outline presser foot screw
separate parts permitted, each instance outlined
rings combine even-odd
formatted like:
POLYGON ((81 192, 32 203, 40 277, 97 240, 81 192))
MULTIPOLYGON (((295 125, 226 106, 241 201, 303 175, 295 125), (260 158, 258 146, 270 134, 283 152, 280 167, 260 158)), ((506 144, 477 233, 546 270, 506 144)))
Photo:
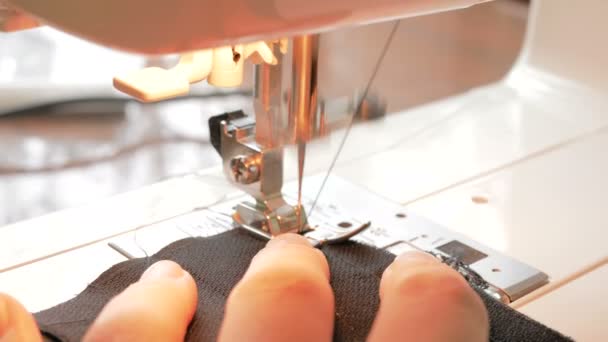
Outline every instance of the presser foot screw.
POLYGON ((232 179, 236 182, 242 184, 250 184, 259 181, 260 177, 260 169, 259 164, 256 158, 254 158, 243 156, 236 156, 230 160, 230 166, 232 173, 232 179))

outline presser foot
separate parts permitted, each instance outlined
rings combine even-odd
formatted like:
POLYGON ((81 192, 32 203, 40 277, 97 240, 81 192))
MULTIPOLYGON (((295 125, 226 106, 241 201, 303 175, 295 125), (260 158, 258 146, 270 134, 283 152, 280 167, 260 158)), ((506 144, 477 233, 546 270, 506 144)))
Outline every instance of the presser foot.
MULTIPOLYGON (((323 246, 328 245, 336 244, 345 242, 358 235, 362 233, 370 227, 371 227, 371 222, 368 222, 360 226, 347 232, 330 237, 319 239, 306 235, 306 233, 315 231, 314 229, 310 229, 302 235, 308 239, 314 248, 319 248, 323 246)), ((249 232, 256 236, 266 240, 270 240, 274 237, 272 235, 262 230, 256 225, 251 225, 240 223, 239 224, 235 217, 235 223, 237 223, 238 227, 244 229, 249 232)))
POLYGON ((277 210, 271 212, 263 209, 266 207, 263 203, 254 204, 249 202, 244 202, 237 205, 234 213, 232 217, 236 226, 245 230, 257 237, 267 240, 284 233, 298 233, 306 237, 316 249, 325 245, 344 242, 368 229, 371 225, 370 221, 358 227, 331 237, 315 238, 306 235, 315 231, 308 223, 306 213, 303 207, 298 205, 294 206, 285 203, 277 210))
POLYGON ((286 233, 298 233, 303 234, 311 230, 309 226, 305 210, 300 205, 293 206, 285 202, 282 197, 278 197, 265 201, 257 201, 256 203, 244 202, 238 204, 232 218, 237 224, 249 226, 268 234, 274 236, 286 233))

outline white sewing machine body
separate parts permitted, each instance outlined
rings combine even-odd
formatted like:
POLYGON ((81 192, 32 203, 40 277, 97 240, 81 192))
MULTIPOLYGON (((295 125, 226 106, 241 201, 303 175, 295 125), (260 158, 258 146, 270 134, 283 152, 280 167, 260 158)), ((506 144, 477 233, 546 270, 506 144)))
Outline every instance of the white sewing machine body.
POLYGON ((407 17, 466 7, 489 0, 412 0, 408 1, 392 0, 357 1, 339 0, 330 1, 316 0, 305 2, 294 0, 226 0, 219 3, 213 0, 183 0, 169 3, 160 1, 135 0, 128 2, 117 0, 86 2, 79 2, 68 0, 58 0, 51 3, 41 3, 35 0, 7 0, 12 4, 44 19, 49 23, 67 32, 76 32, 86 39, 124 50, 152 54, 180 52, 273 38, 279 38, 307 33, 317 33, 341 27, 407 17))
MULTIPOLYGON (((566 0, 538 0, 533 2, 527 39, 519 60, 505 79, 458 96, 354 126, 333 175, 405 207, 404 212, 421 215, 481 244, 526 263, 548 275, 550 283, 514 301, 511 305, 541 322, 581 341, 599 341, 608 339, 608 327, 603 322, 608 315, 608 231, 603 198, 608 191, 608 120, 608 46, 605 42, 607 3, 601 0, 582 0, 577 8, 566 0)), ((169 180, 84 207, 71 209, 0 228, 0 290, 14 295, 32 311, 38 311, 73 297, 105 269, 126 258, 107 245, 112 242, 136 239, 150 253, 173 241, 189 235, 175 226, 193 210, 241 196, 224 178, 220 169, 209 169, 193 175, 169 180)), ((325 172, 344 132, 335 131, 329 137, 308 144, 307 174, 325 172)), ((285 167, 295 167, 296 148, 285 151, 285 167)))

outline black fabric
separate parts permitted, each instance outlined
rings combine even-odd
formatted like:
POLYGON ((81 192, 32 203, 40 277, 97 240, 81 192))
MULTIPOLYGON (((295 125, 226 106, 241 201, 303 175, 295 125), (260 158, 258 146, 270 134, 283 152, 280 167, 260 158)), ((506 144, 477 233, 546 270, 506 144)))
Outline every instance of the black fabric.
MULTIPOLYGON (((34 315, 48 341, 79 341, 102 308, 109 300, 139 278, 142 273, 150 264, 163 259, 174 260, 191 273, 199 285, 199 308, 204 308, 195 314, 186 337, 186 341, 212 341, 216 339, 223 315, 224 306, 227 296, 246 270, 252 257, 266 244, 239 230, 233 230, 208 238, 190 238, 173 243, 149 258, 129 260, 116 265, 105 272, 74 299, 34 315)), ((370 329, 379 304, 378 291, 382 271, 393 261, 394 256, 386 252, 356 243, 347 242, 343 244, 322 247, 331 267, 331 282, 336 299, 335 341, 364 341, 370 329)), ((479 291, 489 313, 491 322, 491 342, 513 341, 571 341, 559 333, 534 321, 479 291)))

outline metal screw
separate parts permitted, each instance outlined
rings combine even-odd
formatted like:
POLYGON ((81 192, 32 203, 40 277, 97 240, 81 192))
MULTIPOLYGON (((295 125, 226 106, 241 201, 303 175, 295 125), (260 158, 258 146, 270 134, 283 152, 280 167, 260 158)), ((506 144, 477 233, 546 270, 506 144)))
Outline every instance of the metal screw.
POLYGON ((256 159, 254 158, 243 156, 237 156, 232 158, 230 162, 230 167, 232 171, 232 177, 235 182, 242 184, 250 184, 259 181, 260 177, 260 168, 256 159))

